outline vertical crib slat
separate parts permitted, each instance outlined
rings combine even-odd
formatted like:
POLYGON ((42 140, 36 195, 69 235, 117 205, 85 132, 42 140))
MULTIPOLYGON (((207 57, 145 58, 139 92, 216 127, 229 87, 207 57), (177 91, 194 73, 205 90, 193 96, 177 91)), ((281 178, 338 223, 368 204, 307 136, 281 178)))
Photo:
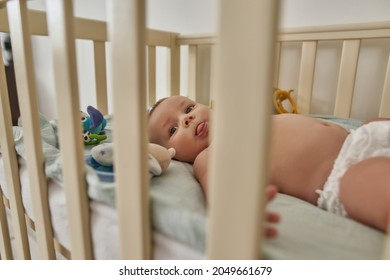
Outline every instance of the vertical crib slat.
POLYGON ((28 30, 28 17, 26 0, 20 1, 13 1, 8 4, 8 11, 15 66, 15 74, 17 83, 19 103, 21 114, 24 137, 24 143, 26 150, 26 158, 30 182, 32 203, 33 203, 34 217, 36 228, 37 239, 40 249, 41 257, 45 259, 54 259, 55 255, 48 201, 47 184, 44 169, 44 159, 42 149, 42 143, 41 139, 37 96, 35 90, 35 78, 34 74, 32 54, 30 34, 28 30))
POLYGON ((114 157, 116 189, 116 204, 118 212, 118 219, 120 232, 121 255, 122 259, 149 259, 151 255, 151 247, 149 213, 149 183, 146 148, 147 139, 146 128, 146 119, 145 40, 145 1, 116 0, 107 2, 108 14, 109 34, 111 45, 112 87, 114 106, 114 132, 113 136, 115 152, 114 157))
POLYGON ((282 44, 281 42, 277 42, 275 45, 275 64, 274 73, 274 77, 273 81, 274 81, 273 85, 274 87, 278 87, 279 81, 280 63, 280 59, 282 44))
POLYGON ((360 40, 345 40, 343 43, 342 53, 340 66, 335 104, 334 115, 338 117, 349 117, 351 109, 357 69, 360 47, 360 40))
POLYGON ((218 48, 215 44, 211 46, 211 54, 210 73, 210 78, 209 93, 210 91, 209 100, 209 105, 211 109, 214 109, 214 100, 215 100, 214 96, 217 91, 218 87, 217 76, 218 78, 218 65, 219 67, 218 60, 218 55, 217 57, 218 52, 218 48))
POLYGON ((104 115, 109 113, 108 112, 107 87, 106 66, 106 53, 105 42, 95 41, 93 42, 94 48, 94 54, 95 70, 96 92, 97 107, 104 115))
POLYGON ((390 221, 388 221, 388 228, 387 232, 388 232, 385 236, 384 241, 383 251, 382 255, 382 259, 386 260, 390 260, 390 236, 389 231, 390 227, 390 221))
POLYGON ((199 95, 200 87, 200 83, 198 69, 198 46, 196 45, 191 45, 189 46, 188 69, 188 78, 189 76, 188 85, 188 97, 199 102, 200 98, 199 95))
POLYGON ((303 42, 302 47, 302 54, 301 59, 299 79, 298 86, 298 95, 297 102, 298 112, 305 114, 310 114, 310 109, 312 94, 314 78, 314 72, 316 59, 317 41, 306 41, 308 42, 303 42))
POLYGON ((170 74, 169 72, 170 78, 170 95, 180 95, 180 47, 177 43, 176 39, 177 35, 175 34, 171 34, 171 42, 169 50, 170 50, 170 74))
POLYGON ((268 140, 271 112, 271 105, 272 80, 274 60, 273 53, 275 49, 275 36, 277 16, 277 1, 272 0, 256 1, 246 1, 246 5, 234 0, 220 1, 220 23, 218 63, 218 85, 215 94, 215 113, 213 117, 213 144, 211 148, 211 165, 209 213, 210 217, 207 244, 208 257, 214 259, 255 259, 260 257, 260 247, 263 235, 262 226, 262 221, 264 205, 264 188, 267 183, 268 176, 267 163, 268 140))
POLYGON ((7 215, 5 206, 3 202, 3 194, 0 188, 0 260, 8 260, 13 258, 12 253, 11 241, 9 231, 7 219, 7 215))
POLYGON ((381 101, 380 109, 379 113, 379 117, 390 117, 390 57, 389 55, 388 63, 386 71, 384 84, 381 101))
POLYGON ((149 107, 152 107, 156 102, 156 47, 154 46, 148 46, 148 53, 147 51, 148 57, 148 101, 149 107))
POLYGON ((72 1, 62 0, 46 0, 48 26, 50 35, 53 55, 56 98, 58 114, 59 134, 59 141, 61 149, 61 155, 63 162, 63 173, 67 205, 67 210, 69 225, 71 244, 71 253, 72 259, 89 259, 93 258, 92 251, 89 214, 89 204, 86 191, 85 176, 85 169, 83 145, 81 135, 80 108, 79 103, 75 47, 73 24, 72 7, 72 1))
MULTIPOLYGON (((10 196, 14 196, 14 189, 20 190, 20 188, 16 155, 13 144, 12 122, 11 113, 9 106, 9 100, 5 72, 2 57, 2 52, 0 47, 0 143, 2 156, 4 164, 6 179, 10 196)), ((1 259, 13 259, 12 253, 6 211, 4 203, 3 194, 0 187, 0 251, 1 259)), ((18 235, 17 240, 18 244, 22 244, 27 241, 26 226, 23 217, 24 215, 19 216, 19 213, 23 215, 23 209, 15 207, 22 204, 20 203, 15 203, 18 205, 13 205, 18 211, 13 213, 15 213, 14 217, 21 217, 22 221, 15 221, 19 225, 14 228, 22 230, 23 235, 18 235), (20 226, 21 222, 23 225, 22 229, 20 226)), ((24 248, 23 244, 22 246, 18 246, 18 248, 24 248)), ((21 254, 22 256, 26 254, 21 254)))

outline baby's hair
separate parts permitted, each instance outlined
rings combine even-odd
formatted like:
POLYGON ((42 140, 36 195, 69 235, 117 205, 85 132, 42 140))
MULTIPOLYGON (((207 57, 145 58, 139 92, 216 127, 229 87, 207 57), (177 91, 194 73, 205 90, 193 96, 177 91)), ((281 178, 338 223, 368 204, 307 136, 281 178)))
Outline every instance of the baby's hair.
POLYGON ((154 111, 156 107, 160 104, 169 97, 164 97, 166 98, 159 99, 152 107, 149 112, 148 116, 150 119, 150 117, 154 111))

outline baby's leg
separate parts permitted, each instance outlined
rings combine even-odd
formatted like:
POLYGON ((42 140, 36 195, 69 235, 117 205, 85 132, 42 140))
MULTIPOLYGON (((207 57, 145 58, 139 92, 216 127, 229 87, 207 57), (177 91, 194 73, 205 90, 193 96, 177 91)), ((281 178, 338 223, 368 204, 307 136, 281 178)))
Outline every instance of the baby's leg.
POLYGON ((386 157, 373 157, 360 162, 350 167, 341 179, 340 186, 340 199, 350 217, 358 221, 384 231, 388 230, 390 207, 390 158, 386 157))

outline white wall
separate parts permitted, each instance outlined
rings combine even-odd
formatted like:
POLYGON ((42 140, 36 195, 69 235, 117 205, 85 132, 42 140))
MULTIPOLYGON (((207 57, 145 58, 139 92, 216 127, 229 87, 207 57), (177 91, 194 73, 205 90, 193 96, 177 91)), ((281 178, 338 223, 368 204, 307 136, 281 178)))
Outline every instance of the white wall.
MULTIPOLYGON (((318 25, 337 24, 361 22, 385 21, 390 19, 390 0, 280 0, 281 6, 281 19, 280 24, 284 27, 293 27, 309 25, 318 25)), ((217 23, 217 10, 218 0, 147 0, 147 11, 148 15, 147 22, 148 27, 178 32, 186 34, 191 33, 206 33, 215 32, 217 23)), ((74 0, 74 7, 76 16, 86 17, 101 20, 106 20, 105 10, 107 0, 74 0)), ((40 10, 44 10, 45 4, 44 0, 28 1, 29 7, 40 10)), ((247 0, 242 0, 243 5, 247 0)))
POLYGON ((310 25, 319 25, 340 24, 362 22, 386 21, 390 20, 390 0, 281 0, 281 4, 280 25, 283 27, 294 27, 310 25))
MULTIPOLYGON (((311 25, 321 25, 390 20, 390 0, 281 0, 280 27, 293 27, 311 25)), ((148 0, 147 5, 147 24, 149 28, 173 31, 185 34, 214 33, 217 29, 217 10, 218 0, 148 0)), ((48 54, 48 40, 41 38, 34 38, 34 45, 39 47, 34 53, 37 77, 37 87, 41 96, 40 103, 41 111, 51 118, 55 117, 56 111, 53 101, 54 97, 54 86, 51 81, 52 73, 51 61, 48 54), (47 100, 50 104, 46 105, 47 100)), ((95 102, 90 93, 94 92, 92 57, 88 52, 89 48, 88 44, 77 42, 77 56, 83 59, 78 64, 81 69, 79 75, 81 102, 81 109, 85 109, 86 106, 95 102)), ((102 20, 106 20, 106 2, 111 0, 74 0, 74 8, 76 16, 102 20)), ((28 1, 30 7, 41 10, 45 9, 44 0, 28 1)), ((157 91, 164 95, 167 90, 167 84, 160 80, 157 91)), ((243 5, 247 0, 242 0, 243 5)), ((159 68, 165 69, 163 65, 159 68)))

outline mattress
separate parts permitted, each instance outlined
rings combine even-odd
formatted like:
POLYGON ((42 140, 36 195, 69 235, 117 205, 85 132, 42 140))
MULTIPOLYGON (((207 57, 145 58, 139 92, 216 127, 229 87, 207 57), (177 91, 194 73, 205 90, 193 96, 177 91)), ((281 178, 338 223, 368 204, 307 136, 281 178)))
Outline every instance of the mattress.
MULTIPOLYGON (((119 259, 119 252, 117 216, 115 208, 103 203, 92 200, 90 204, 90 214, 94 255, 95 259, 112 260, 119 259)), ((65 201, 65 195, 63 186, 60 182, 50 179, 48 184, 49 190, 49 201, 52 225, 54 230, 54 236, 65 248, 70 249, 70 241, 68 231, 67 211, 65 201)), ((197 250, 178 240, 173 237, 154 229, 152 234, 153 254, 153 259, 204 259, 204 255, 201 251, 197 250)), ((31 202, 31 198, 27 168, 24 159, 19 159, 23 204, 27 215, 34 221, 34 215, 31 202)), ((0 185, 5 196, 8 197, 8 193, 4 176, 3 162, 0 156, 0 185)), ((33 231, 29 230, 29 238, 32 243, 30 246, 32 250, 32 257, 39 257, 35 242, 35 235, 33 231)), ((7 219, 12 220, 9 214, 7 219)), ((12 228, 10 227, 12 239, 12 228)))
MULTIPOLYGON (((265 240, 262 251, 259 250, 259 257, 269 259, 380 259, 382 255, 382 250, 384 239, 383 233, 353 220, 335 215, 296 198, 287 195, 279 194, 268 206, 269 210, 279 212, 283 220, 278 226, 279 234, 278 238, 265 240)), ((200 186, 193 176, 192 166, 182 162, 172 161, 166 173, 151 179, 151 209, 153 229, 154 259, 205 259, 205 243, 208 223, 207 208, 200 186)), ((87 179, 89 183, 88 192, 90 199, 92 237, 95 255, 96 259, 115 259, 119 257, 118 229, 115 206, 115 184, 108 184, 96 183, 98 177, 92 170, 88 169, 87 179)), ((67 233, 67 225, 64 189, 61 180, 60 170, 55 169, 61 164, 51 157, 46 166, 46 172, 50 178, 49 183, 49 195, 51 214, 55 236, 64 246, 69 248, 69 239, 67 233)), ((22 185, 23 201, 27 213, 33 219, 26 168, 22 158, 20 160, 20 173, 22 185)), ((347 129, 353 129, 362 123, 358 120, 342 119, 320 116, 311 116, 338 123, 347 129)), ((43 136, 49 125, 55 129, 55 125, 42 118, 43 136)), ((4 192, 7 196, 6 185, 4 181, 4 176, 0 172, 0 183, 4 192)), ((23 149, 17 144, 18 153, 22 155, 23 149)), ((14 132, 16 140, 20 131, 14 132)))

